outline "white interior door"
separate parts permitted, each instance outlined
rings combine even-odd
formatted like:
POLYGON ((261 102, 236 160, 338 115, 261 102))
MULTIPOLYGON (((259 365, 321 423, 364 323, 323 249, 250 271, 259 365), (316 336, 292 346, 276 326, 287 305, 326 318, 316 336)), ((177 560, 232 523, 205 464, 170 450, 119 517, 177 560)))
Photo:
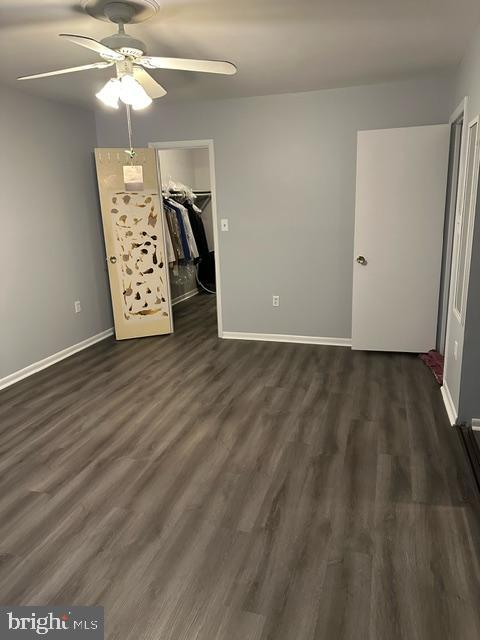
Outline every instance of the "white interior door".
POLYGON ((358 132, 353 291, 352 349, 414 352, 425 352, 435 347, 436 339, 441 261, 449 146, 449 125, 435 125, 418 127, 358 132))

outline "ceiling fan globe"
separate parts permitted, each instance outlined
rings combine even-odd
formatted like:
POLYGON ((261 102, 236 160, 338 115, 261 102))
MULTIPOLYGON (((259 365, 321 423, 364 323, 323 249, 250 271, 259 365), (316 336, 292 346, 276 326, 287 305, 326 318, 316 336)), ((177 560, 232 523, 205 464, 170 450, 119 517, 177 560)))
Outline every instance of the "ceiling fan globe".
POLYGON ((147 107, 152 101, 142 86, 130 75, 123 75, 119 81, 119 97, 121 101, 137 110, 147 107))
POLYGON ((118 109, 119 105, 118 103, 120 95, 120 82, 117 77, 112 79, 108 80, 101 90, 96 94, 96 97, 107 106, 113 108, 118 109))

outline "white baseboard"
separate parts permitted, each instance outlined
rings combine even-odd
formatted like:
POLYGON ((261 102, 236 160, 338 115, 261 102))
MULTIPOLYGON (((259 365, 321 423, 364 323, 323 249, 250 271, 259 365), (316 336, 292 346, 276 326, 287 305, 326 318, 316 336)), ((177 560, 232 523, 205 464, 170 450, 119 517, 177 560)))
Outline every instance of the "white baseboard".
POLYGON ((196 289, 185 293, 173 299, 171 304, 173 306, 194 296, 198 294, 198 289, 196 289))
POLYGON ((252 333, 232 332, 223 332, 221 337, 225 339, 250 340, 257 341, 262 341, 281 342, 307 344, 334 346, 351 347, 351 339, 347 338, 304 336, 293 335, 271 334, 252 333))
POLYGON ((457 421, 458 414, 454 403, 447 385, 444 381, 441 387, 441 392, 446 411, 451 425, 455 425, 457 421))
POLYGON ((114 334, 114 329, 110 328, 62 350, 0 379, 0 389, 5 388, 54 364, 69 357, 77 352, 85 349, 100 341, 114 334))

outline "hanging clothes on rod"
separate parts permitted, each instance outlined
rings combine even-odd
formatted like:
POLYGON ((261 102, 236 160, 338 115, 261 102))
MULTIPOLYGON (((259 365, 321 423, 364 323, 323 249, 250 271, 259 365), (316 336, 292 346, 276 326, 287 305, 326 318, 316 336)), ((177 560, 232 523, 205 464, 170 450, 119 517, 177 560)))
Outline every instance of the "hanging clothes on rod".
POLYGON ((170 217, 174 213, 177 223, 176 227, 179 231, 179 236, 184 258, 187 262, 194 261, 199 257, 199 253, 197 247, 195 239, 190 222, 187 209, 183 205, 171 200, 166 200, 165 204, 167 211, 170 210, 170 217))
POLYGON ((187 240, 189 248, 190 253, 194 262, 199 256, 199 254, 194 235, 192 229, 187 209, 185 205, 189 206, 187 201, 184 205, 178 203, 174 203, 176 207, 180 210, 187 240))
POLYGON ((178 263, 186 258, 185 257, 181 240, 181 234, 180 229, 175 211, 169 206, 164 199, 164 212, 170 237, 170 241, 173 247, 175 256, 174 262, 178 263))
POLYGON ((200 256, 205 256, 209 253, 205 230, 200 216, 201 210, 193 203, 194 192, 186 186, 183 190, 166 189, 162 191, 166 221, 176 261, 196 262, 200 256))
POLYGON ((182 183, 174 182, 170 179, 168 183, 162 190, 165 217, 172 247, 172 251, 169 254, 169 264, 173 271, 173 275, 181 279, 185 277, 179 267, 190 269, 190 265, 195 265, 195 276, 197 284, 208 293, 215 293, 215 263, 214 252, 209 249, 207 236, 202 218, 202 209, 197 206, 195 200, 198 198, 205 208, 211 200, 211 192, 203 190, 196 192, 182 183), (170 258, 174 257, 174 261, 170 258))
POLYGON ((165 205, 175 214, 179 231, 181 245, 184 257, 184 259, 188 262, 192 261, 192 257, 189 244, 183 216, 179 205, 171 200, 166 200, 165 205))
POLYGON ((194 205, 186 202, 186 207, 188 211, 188 215, 190 223, 195 239, 200 257, 204 258, 209 255, 210 251, 209 250, 208 243, 204 226, 201 216, 201 211, 194 205))
POLYGON ((169 264, 173 264, 176 262, 176 258, 175 249, 172 241, 171 234, 168 224, 168 218, 167 221, 167 226, 165 230, 166 245, 167 251, 167 260, 169 264))

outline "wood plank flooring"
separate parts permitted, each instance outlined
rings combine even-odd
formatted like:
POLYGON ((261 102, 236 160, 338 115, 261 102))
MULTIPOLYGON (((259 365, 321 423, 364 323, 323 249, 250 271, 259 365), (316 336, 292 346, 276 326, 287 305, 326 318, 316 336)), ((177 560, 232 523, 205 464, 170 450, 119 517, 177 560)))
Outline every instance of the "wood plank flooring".
POLYGON ((414 356, 356 352, 346 348, 220 340, 216 336, 214 299, 199 296, 175 307, 175 335, 121 342, 108 339, 0 393, 0 604, 103 604, 109 640, 397 640, 477 640, 480 636, 480 518, 474 484, 456 432, 448 426, 438 388, 426 367, 414 356))

